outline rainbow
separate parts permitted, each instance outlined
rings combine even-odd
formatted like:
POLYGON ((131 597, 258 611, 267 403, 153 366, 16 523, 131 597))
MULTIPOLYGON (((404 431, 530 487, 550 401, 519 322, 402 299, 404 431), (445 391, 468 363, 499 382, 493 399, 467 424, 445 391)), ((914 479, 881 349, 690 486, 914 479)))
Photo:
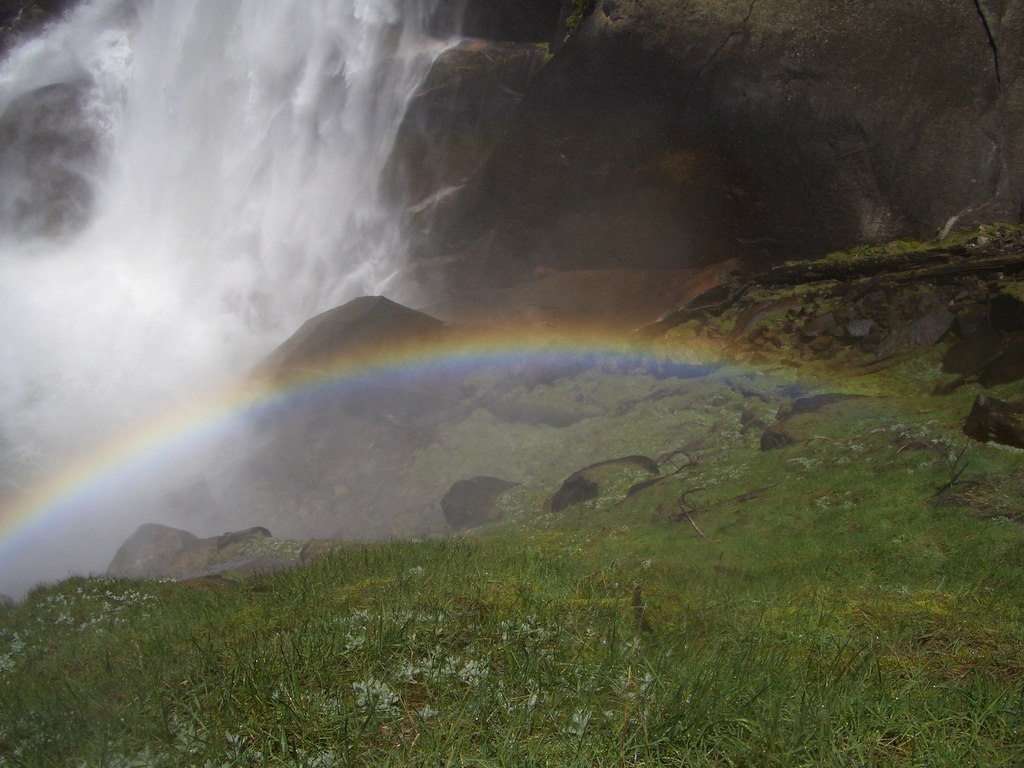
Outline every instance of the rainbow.
MULTIPOLYGON (((205 394, 151 421, 137 426, 70 462, 25 491, 0 510, 0 556, 31 535, 70 516, 91 499, 148 470, 209 441, 260 414, 284 411, 300 397, 331 395, 345 387, 370 386, 388 380, 450 374, 483 366, 506 365, 539 359, 604 358, 623 356, 649 357, 660 351, 648 342, 626 342, 619 336, 601 332, 551 335, 480 331, 444 337, 435 343, 395 344, 388 348, 347 355, 281 376, 250 379, 205 394)), ((703 356, 687 353, 687 363, 704 364, 703 356)), ((673 360, 680 360, 680 350, 673 349, 673 360)))

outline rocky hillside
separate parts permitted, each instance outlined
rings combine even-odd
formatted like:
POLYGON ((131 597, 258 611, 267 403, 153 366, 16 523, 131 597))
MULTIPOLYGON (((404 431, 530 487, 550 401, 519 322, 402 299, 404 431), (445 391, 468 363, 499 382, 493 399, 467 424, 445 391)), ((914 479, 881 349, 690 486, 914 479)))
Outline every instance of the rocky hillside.
MULTIPOLYGON (((1024 370, 1024 228, 988 227, 929 245, 900 242, 723 281, 651 325, 632 333, 602 331, 599 346, 574 333, 515 351, 512 335, 491 335, 479 354, 480 330, 443 323, 382 298, 363 298, 312 319, 265 362, 259 376, 314 382, 257 418, 247 443, 254 446, 232 473, 234 508, 219 508, 205 481, 165 498, 166 512, 187 512, 247 530, 205 539, 157 525, 142 526, 110 565, 112 575, 234 578, 309 562, 335 545, 298 542, 316 537, 352 540, 447 536, 457 531, 521 523, 548 514, 626 508, 632 513, 700 525, 695 515, 769 493, 779 482, 778 504, 792 491, 795 467, 839 466, 855 486, 884 482, 922 504, 946 504, 968 513, 1018 520, 1020 479, 1012 452, 1024 449, 1024 405, 1019 401, 1024 370), (349 363, 403 348, 444 351, 432 365, 401 366, 393 372, 363 376, 349 363), (933 486, 923 496, 917 478, 903 477, 907 462, 927 468, 933 486), (860 450, 876 464, 870 473, 849 458, 860 450), (711 505, 686 493, 706 491, 711 505), (356 371, 334 382, 337 370, 356 371)), ((815 470, 799 477, 831 499, 835 477, 815 470)))

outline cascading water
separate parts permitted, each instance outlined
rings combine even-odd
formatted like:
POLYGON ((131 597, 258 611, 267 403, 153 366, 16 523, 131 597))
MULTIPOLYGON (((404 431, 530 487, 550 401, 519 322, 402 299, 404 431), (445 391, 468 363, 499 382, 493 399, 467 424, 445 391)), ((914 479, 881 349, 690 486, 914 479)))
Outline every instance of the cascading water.
MULTIPOLYGON (((360 294, 386 292, 404 254, 399 227, 380 201, 378 185, 409 97, 443 44, 423 34, 432 0, 307 0, 297 4, 255 0, 94 0, 80 4, 66 20, 12 51, 0 69, 0 472, 7 490, 19 488, 64 460, 204 390, 242 373, 309 316, 360 294)), ((65 561, 25 571, 33 556, 26 549, 0 563, 0 590, 20 591, 24 580, 102 568, 111 551, 87 552, 79 540, 65 561)))

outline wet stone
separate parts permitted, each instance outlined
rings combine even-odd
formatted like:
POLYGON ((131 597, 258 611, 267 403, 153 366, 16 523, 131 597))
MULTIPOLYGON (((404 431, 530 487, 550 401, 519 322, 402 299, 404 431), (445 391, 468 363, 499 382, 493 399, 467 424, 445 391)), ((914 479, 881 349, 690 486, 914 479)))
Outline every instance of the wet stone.
POLYGON ((790 435, 786 433, 782 425, 776 423, 767 428, 762 434, 760 441, 760 446, 762 451, 769 451, 783 448, 794 443, 794 439, 790 435))
POLYGON ((1024 405, 978 395, 965 422, 964 433, 973 438, 983 442, 991 441, 1018 448, 1024 448, 1024 405))
POLYGON ((495 506, 498 499, 507 491, 519 485, 519 483, 489 476, 478 476, 471 479, 456 481, 441 500, 440 505, 445 518, 451 528, 457 530, 475 527, 500 520, 501 512, 495 506))

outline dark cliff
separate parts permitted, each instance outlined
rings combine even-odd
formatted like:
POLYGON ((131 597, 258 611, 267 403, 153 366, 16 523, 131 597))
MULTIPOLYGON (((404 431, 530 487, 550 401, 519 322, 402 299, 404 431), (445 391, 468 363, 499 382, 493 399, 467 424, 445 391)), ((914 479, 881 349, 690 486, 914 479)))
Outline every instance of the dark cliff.
MULTIPOLYGON (((458 201, 417 231, 421 256, 445 256, 451 265, 471 256, 484 283, 504 284, 530 278, 537 268, 690 268, 737 257, 757 266, 900 237, 929 238, 948 228, 967 228, 983 221, 1020 221, 1024 215, 1024 4, 1018 0, 914 0, 802 2, 790 0, 599 0, 568 35, 563 20, 578 3, 565 2, 549 35, 557 52, 525 87, 517 109, 501 126, 486 164, 465 179, 458 201)), ((552 25, 552 4, 534 3, 539 18, 552 25)))

